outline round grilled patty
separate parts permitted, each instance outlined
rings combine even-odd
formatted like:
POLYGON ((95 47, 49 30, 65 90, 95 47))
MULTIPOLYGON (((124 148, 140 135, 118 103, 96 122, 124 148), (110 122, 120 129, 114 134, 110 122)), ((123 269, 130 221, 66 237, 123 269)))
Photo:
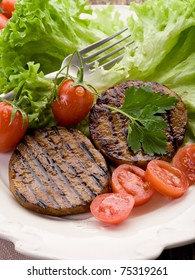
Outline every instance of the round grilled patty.
POLYGON ((103 157, 94 147, 88 138, 79 131, 75 129, 68 129, 60 127, 55 127, 51 128, 34 130, 31 134, 27 134, 15 149, 11 157, 9 165, 9 179, 11 192, 20 204, 26 208, 40 213, 58 216, 81 213, 89 211, 89 206, 92 200, 98 195, 109 191, 109 173, 107 165, 103 157))
POLYGON ((134 164, 143 167, 145 167, 149 161, 155 158, 159 158, 170 161, 176 151, 181 145, 183 141, 187 123, 187 112, 184 104, 180 97, 174 92, 165 86, 154 82, 132 81, 127 81, 110 88, 101 94, 91 111, 89 119, 90 123, 90 132, 91 138, 96 147, 100 150, 105 157, 111 161, 114 165, 118 165, 124 163, 134 164), (141 150, 135 154, 128 146, 127 141, 127 136, 129 119, 123 115, 119 113, 112 114, 110 110, 104 105, 110 105, 114 107, 120 107, 123 103, 125 95, 125 90, 133 86, 137 87, 144 86, 150 86, 155 94, 155 92, 159 92, 162 94, 169 94, 176 97, 179 101, 175 107, 167 113, 162 115, 168 124, 168 128, 166 132, 167 140, 167 151, 165 155, 161 156, 151 156, 145 153, 141 150))

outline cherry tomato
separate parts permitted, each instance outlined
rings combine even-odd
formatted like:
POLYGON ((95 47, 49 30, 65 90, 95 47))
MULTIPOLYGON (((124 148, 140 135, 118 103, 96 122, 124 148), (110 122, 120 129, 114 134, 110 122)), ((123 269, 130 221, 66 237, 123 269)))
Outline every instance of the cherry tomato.
POLYGON ((2 14, 0 14, 0 29, 3 29, 7 23, 8 19, 7 17, 2 14))
POLYGON ((0 102, 0 152, 7 152, 12 150, 18 143, 22 138, 25 133, 28 126, 28 119, 25 120, 27 121, 23 121, 23 119, 22 115, 20 111, 17 111, 12 122, 10 124, 13 107, 12 105, 5 102, 0 102))
POLYGON ((187 178, 184 173, 175 167, 171 164, 162 160, 153 160, 148 163, 146 170, 145 177, 150 183, 151 183, 152 187, 163 195, 173 198, 175 198, 179 197, 184 194, 187 189, 189 185, 188 179, 187 178))
POLYGON ((143 205, 144 204, 149 201, 154 193, 154 189, 151 187, 150 183, 145 180, 145 171, 138 167, 133 165, 126 164, 122 164, 117 167, 113 172, 112 177, 112 190, 117 193, 126 193, 130 194, 134 197, 135 201, 135 206, 143 205))
POLYGON ((184 172, 188 179, 190 185, 195 183, 195 144, 189 144, 179 149, 175 155, 172 161, 174 166, 184 172))
POLYGON ((15 9, 15 6, 16 0, 2 0, 2 2, 0 4, 0 8, 2 9, 3 13, 7 18, 11 18, 12 17, 12 13, 15 9))
POLYGON ((90 206, 91 213, 95 216, 94 217, 103 222, 105 222, 111 224, 117 224, 125 220, 129 215, 134 205, 134 199, 131 195, 123 193, 105 193, 107 194, 102 194, 96 197, 92 202, 90 206))
POLYGON ((85 89, 84 87, 80 86, 73 86, 73 80, 69 79, 67 79, 59 86, 58 91, 58 99, 53 101, 52 105, 52 109, 54 116, 57 121, 59 125, 73 125, 78 123, 87 116, 93 104, 94 100, 94 94, 85 89))

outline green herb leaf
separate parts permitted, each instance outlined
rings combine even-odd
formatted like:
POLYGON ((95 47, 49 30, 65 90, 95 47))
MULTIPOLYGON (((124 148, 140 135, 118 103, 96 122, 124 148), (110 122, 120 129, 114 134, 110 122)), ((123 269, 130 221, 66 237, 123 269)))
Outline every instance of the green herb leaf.
POLYGON ((162 114, 171 109, 177 104, 178 100, 177 98, 168 94, 163 95, 159 93, 154 93, 150 87, 144 87, 136 88, 133 86, 126 90, 124 102, 121 108, 116 108, 108 106, 113 112, 117 112, 122 114, 129 118, 130 122, 128 128, 128 132, 127 141, 128 145, 132 150, 135 153, 142 149, 149 155, 160 154, 166 154, 166 132, 167 124, 165 120, 163 119, 162 114))

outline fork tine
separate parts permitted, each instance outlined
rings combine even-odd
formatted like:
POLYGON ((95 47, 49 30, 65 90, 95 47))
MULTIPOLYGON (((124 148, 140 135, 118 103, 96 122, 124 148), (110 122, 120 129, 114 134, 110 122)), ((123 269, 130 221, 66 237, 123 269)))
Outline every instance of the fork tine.
POLYGON ((127 30, 129 29, 127 28, 124 29, 110 36, 98 41, 83 49, 79 52, 82 56, 83 55, 102 45, 111 40, 117 36, 121 34, 127 30))
POLYGON ((101 66, 105 69, 110 67, 115 64, 121 60, 122 60, 122 59, 124 56, 124 54, 121 54, 121 55, 106 63, 102 65, 101 66))
POLYGON ((92 59, 98 55, 115 46, 124 41, 132 35, 130 34, 127 35, 127 36, 117 41, 112 44, 109 44, 111 45, 105 47, 91 55, 87 56, 89 57, 85 57, 84 56, 83 61, 86 62, 92 59))
POLYGON ((95 66, 96 61, 100 63, 101 62, 114 55, 114 54, 119 52, 123 49, 134 43, 134 41, 132 41, 128 43, 124 46, 119 47, 121 48, 116 49, 102 57, 92 62, 87 64, 88 67, 91 68, 95 66))

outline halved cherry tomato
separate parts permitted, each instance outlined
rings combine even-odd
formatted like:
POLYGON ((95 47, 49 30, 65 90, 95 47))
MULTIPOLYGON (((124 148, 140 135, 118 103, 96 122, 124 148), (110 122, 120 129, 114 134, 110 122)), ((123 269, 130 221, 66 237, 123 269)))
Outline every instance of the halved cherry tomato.
POLYGON ((3 29, 7 23, 8 19, 7 17, 2 14, 0 14, 0 29, 3 29))
POLYGON ((163 195, 173 198, 177 198, 184 194, 187 189, 189 185, 189 184, 188 180, 184 173, 175 167, 171 164, 165 161, 161 160, 151 160, 148 164, 146 169, 145 178, 151 183, 152 187, 163 195))
POLYGON ((95 216, 94 217, 103 222, 105 222, 111 224, 117 224, 125 220, 129 215, 134 205, 134 199, 131 195, 122 193, 105 193, 107 194, 102 194, 96 197, 92 202, 90 206, 91 213, 95 216))
POLYGON ((190 185, 195 183, 195 144, 189 144, 179 149, 173 158, 173 162, 172 160, 174 166, 184 172, 188 179, 190 185))
POLYGON ((138 167, 133 165, 126 164, 122 164, 117 167, 113 172, 112 177, 112 190, 117 193, 126 193, 130 194, 134 197, 135 201, 135 206, 143 205, 144 204, 149 201, 154 193, 154 189, 151 187, 150 183, 145 180, 145 171, 138 167))
POLYGON ((12 150, 18 143, 22 138, 26 131, 28 126, 28 119, 24 120, 22 115, 20 111, 19 110, 16 112, 14 117, 12 121, 11 122, 11 118, 13 111, 13 107, 12 105, 5 102, 0 102, 0 152, 8 152, 12 150))
POLYGON ((3 13, 7 18, 11 18, 12 17, 12 13, 15 9, 15 6, 16 0, 2 0, 0 4, 0 8, 2 9, 3 13))
POLYGON ((85 118, 88 114, 93 104, 94 100, 94 94, 88 91, 88 90, 81 86, 76 86, 72 85, 74 81, 71 79, 67 79, 59 86, 58 91, 58 99, 53 101, 52 105, 52 109, 54 116, 57 121, 59 125, 73 125, 78 123, 85 118))

